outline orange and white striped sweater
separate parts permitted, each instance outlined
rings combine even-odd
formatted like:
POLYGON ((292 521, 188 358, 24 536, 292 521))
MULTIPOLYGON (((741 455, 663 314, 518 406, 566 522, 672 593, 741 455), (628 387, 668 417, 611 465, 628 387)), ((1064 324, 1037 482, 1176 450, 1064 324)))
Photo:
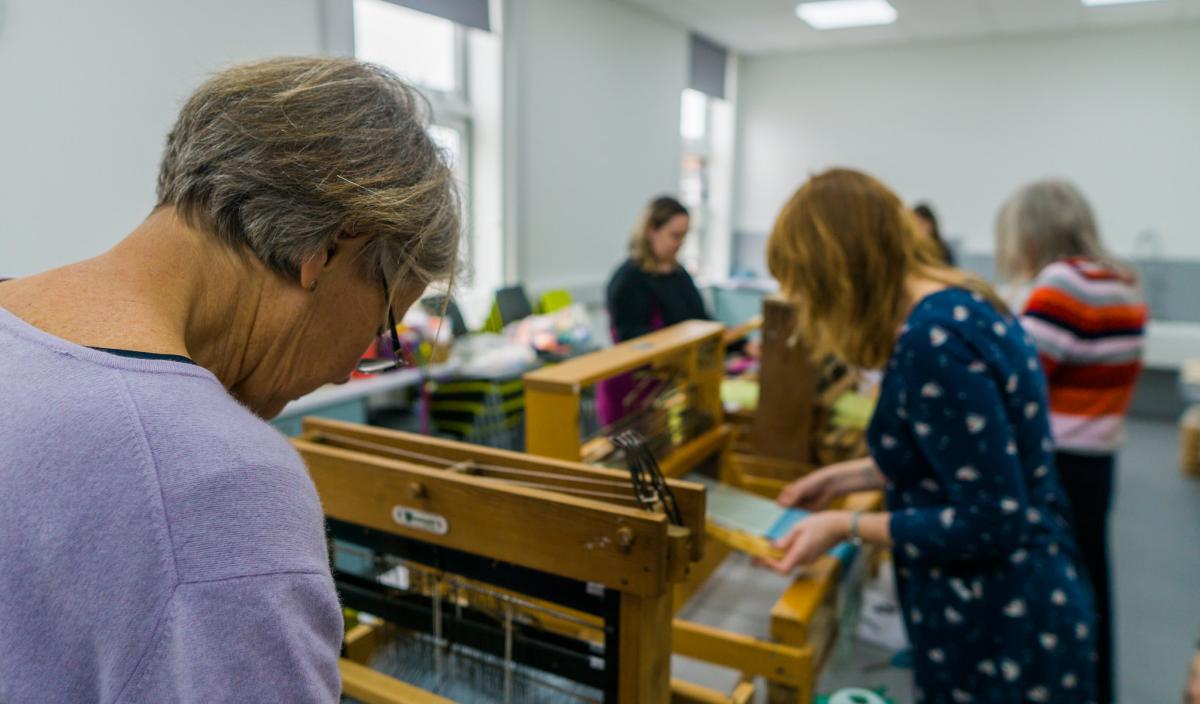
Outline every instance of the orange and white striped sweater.
POLYGON ((1022 316, 1022 325, 1036 344, 1048 382, 1052 430, 1058 450, 1091 455, 1113 454, 1123 441, 1125 417, 1142 365, 1145 328, 1149 311, 1134 282, 1128 276, 1089 259, 1073 258, 1054 262, 1043 269, 1036 278, 1022 316))

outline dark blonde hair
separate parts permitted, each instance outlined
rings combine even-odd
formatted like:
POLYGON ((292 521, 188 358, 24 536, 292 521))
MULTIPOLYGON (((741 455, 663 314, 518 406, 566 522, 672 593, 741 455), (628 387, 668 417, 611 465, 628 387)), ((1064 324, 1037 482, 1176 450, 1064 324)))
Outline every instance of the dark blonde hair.
POLYGON ((1075 185, 1066 180, 1048 179, 1027 184, 1011 196, 1000 209, 996 223, 997 269, 1004 280, 1024 280, 1033 278, 1050 263, 1070 257, 1087 257, 1133 280, 1137 280, 1133 270, 1120 262, 1106 250, 1101 241, 1093 212, 1086 199, 1075 185))
POLYGON ((647 205, 631 233, 628 249, 630 258, 643 270, 652 270, 658 263, 651 248, 648 237, 649 233, 662 227, 673 218, 679 215, 689 216, 689 210, 675 198, 668 196, 658 196, 647 205))
POLYGON ((797 334, 806 338, 816 355, 833 354, 854 365, 873 369, 885 366, 910 303, 906 285, 910 276, 917 275, 976 292, 986 297, 999 310, 1008 312, 991 288, 979 278, 945 265, 934 242, 917 236, 913 214, 891 190, 869 175, 847 169, 833 169, 812 178, 793 195, 777 218, 767 246, 768 267, 798 311, 797 334))
POLYGON ((278 58, 233 66, 212 76, 188 99, 168 136, 158 179, 156 207, 173 206, 188 223, 201 228, 236 250, 250 252, 280 276, 295 277, 301 264, 344 230, 372 237, 362 255, 367 273, 396 284, 398 277, 423 283, 452 278, 457 265, 460 236, 459 200, 447 159, 428 134, 429 105, 421 95, 383 67, 344 58, 278 58))

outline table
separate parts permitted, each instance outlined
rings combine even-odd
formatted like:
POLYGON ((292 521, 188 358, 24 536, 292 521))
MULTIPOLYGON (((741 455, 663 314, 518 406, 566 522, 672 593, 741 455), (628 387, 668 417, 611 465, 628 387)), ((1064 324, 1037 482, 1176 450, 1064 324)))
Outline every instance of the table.
MULTIPOLYGON (((422 371, 415 368, 407 368, 367 378, 354 378, 344 384, 332 384, 326 385, 288 404, 278 416, 272 420, 272 424, 286 435, 299 435, 302 417, 311 415, 365 424, 367 417, 367 401, 369 397, 393 391, 418 386, 422 379, 422 371)), ((444 363, 432 365, 425 371, 429 378, 440 381, 456 376, 460 365, 455 360, 444 363)))

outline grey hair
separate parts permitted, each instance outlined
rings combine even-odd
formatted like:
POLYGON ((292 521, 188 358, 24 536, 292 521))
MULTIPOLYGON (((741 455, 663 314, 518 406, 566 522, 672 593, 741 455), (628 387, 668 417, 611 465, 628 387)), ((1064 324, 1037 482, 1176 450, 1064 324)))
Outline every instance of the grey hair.
POLYGON ((385 68, 349 58, 275 58, 237 65, 215 74, 188 99, 168 136, 158 178, 156 207, 173 206, 190 225, 202 228, 239 252, 250 251, 267 267, 283 277, 296 278, 300 265, 327 245, 342 231, 372 237, 362 254, 367 273, 394 284, 402 277, 424 283, 453 278, 459 259, 460 229, 459 198, 447 159, 428 134, 429 102, 385 68))
POLYGON ((996 220, 997 266, 1001 278, 1008 280, 1031 279, 1046 266, 1056 261, 1070 257, 1087 257, 1129 275, 1129 271, 1107 252, 1101 241, 1092 209, 1078 188, 1068 181, 1059 179, 1046 179, 1023 186, 1002 205, 996 220))

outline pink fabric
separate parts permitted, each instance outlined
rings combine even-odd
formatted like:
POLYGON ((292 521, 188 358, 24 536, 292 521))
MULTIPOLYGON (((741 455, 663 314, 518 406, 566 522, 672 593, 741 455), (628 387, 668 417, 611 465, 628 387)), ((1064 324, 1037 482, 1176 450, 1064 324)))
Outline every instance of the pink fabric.
MULTIPOLYGON (((639 382, 637 376, 639 369, 599 381, 596 386, 596 399, 598 420, 602 426, 609 426, 619 421, 631 413, 641 409, 645 403, 657 393, 660 384, 654 383, 639 382)), ((656 305, 652 308, 650 324, 653 331, 664 327, 664 322, 660 311, 656 305)), ((624 342, 618 339, 615 327, 610 329, 614 342, 624 342)))

